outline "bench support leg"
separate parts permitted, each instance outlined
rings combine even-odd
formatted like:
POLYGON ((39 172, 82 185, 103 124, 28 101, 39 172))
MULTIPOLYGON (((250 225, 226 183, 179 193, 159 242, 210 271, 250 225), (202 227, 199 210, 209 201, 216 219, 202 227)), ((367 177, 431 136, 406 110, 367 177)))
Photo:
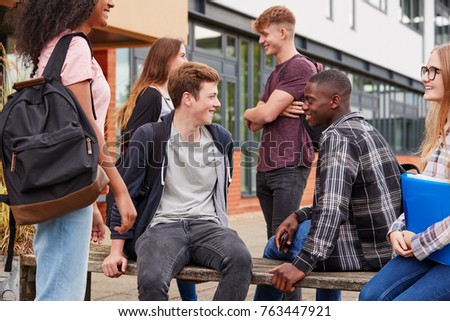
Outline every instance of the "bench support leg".
POLYGON ((92 272, 87 272, 87 276, 86 289, 84 301, 91 301, 91 286, 92 276, 92 272))
POLYGON ((36 267, 28 266, 21 266, 20 279, 20 300, 23 301, 31 301, 35 299, 36 294, 35 283, 36 267))

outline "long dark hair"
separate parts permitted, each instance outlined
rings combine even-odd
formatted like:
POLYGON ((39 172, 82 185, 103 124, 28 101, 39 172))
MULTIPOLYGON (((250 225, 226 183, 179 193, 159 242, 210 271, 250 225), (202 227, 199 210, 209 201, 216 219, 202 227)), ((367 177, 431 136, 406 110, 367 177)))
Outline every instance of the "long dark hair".
POLYGON ((82 25, 91 15, 98 0, 22 0, 13 8, 8 12, 8 19, 14 26, 14 34, 16 41, 16 52, 23 58, 25 63, 33 66, 31 77, 35 75, 37 68, 39 56, 46 43, 54 38, 66 29, 73 30, 82 25))
POLYGON ((141 92, 146 88, 152 85, 161 85, 167 82, 169 75, 170 68, 169 63, 178 55, 180 48, 183 44, 182 40, 175 38, 164 37, 157 40, 152 46, 148 54, 139 77, 133 86, 128 99, 120 108, 117 113, 117 121, 121 129, 125 128, 130 118, 137 100, 141 92))

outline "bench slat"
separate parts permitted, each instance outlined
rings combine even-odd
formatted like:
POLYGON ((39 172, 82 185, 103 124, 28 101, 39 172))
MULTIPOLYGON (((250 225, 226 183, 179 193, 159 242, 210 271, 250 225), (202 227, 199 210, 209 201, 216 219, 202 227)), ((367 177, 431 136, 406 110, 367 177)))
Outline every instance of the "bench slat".
MULTIPOLYGON (((294 285, 298 287, 313 288, 334 289, 352 291, 360 291, 365 284, 375 275, 375 272, 361 272, 313 272, 301 281, 294 285)), ((285 262, 274 260, 259 258, 252 258, 253 266, 251 284, 271 285, 272 275, 267 271, 285 262)), ((220 272, 204 267, 188 265, 176 276, 179 279, 196 282, 219 281, 221 276, 220 272)), ((109 254, 110 246, 105 245, 91 244, 88 271, 91 272, 102 273, 102 263, 105 257, 109 254)), ((21 265, 35 267, 36 264, 34 255, 24 255, 21 259, 21 265)), ((137 266, 135 261, 129 261, 126 275, 137 275, 137 266)))

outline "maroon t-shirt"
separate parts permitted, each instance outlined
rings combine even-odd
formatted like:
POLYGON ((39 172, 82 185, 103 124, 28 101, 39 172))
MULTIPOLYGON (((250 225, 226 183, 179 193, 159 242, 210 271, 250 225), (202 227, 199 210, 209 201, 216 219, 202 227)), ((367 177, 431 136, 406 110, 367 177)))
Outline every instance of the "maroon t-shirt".
MULTIPOLYGON (((311 166, 314 156, 314 152, 311 140, 300 119, 279 116, 272 122, 264 125, 259 153, 259 160, 257 171, 262 172, 272 171, 279 168, 299 166, 311 166)), ((290 59, 276 66, 274 71, 269 75, 261 101, 266 102, 274 90, 278 89, 286 92, 293 96, 295 100, 304 101, 304 89, 308 81, 316 72, 316 67, 312 62, 298 54, 294 56, 290 59)))

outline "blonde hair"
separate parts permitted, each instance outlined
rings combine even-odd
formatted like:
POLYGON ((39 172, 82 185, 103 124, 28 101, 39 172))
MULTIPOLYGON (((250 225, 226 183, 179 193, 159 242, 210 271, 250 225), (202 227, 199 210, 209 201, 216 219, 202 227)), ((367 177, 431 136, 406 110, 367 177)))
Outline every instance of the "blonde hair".
POLYGON ((419 149, 420 155, 420 166, 422 170, 425 166, 429 158, 439 143, 439 139, 446 136, 445 129, 446 122, 450 122, 450 46, 450 42, 436 47, 432 52, 437 52, 441 65, 440 72, 444 87, 444 96, 440 104, 436 102, 432 102, 425 121, 425 136, 419 149))
POLYGON ((146 88, 152 85, 161 85, 167 82, 170 70, 170 63, 178 54, 183 43, 180 39, 168 38, 164 37, 159 39, 154 43, 149 52, 144 63, 143 69, 139 77, 133 86, 128 99, 118 110, 116 116, 118 127, 122 130, 125 128, 131 116, 138 98, 142 91, 146 88))
POLYGON ((294 33, 294 28, 296 21, 295 17, 291 10, 284 6, 272 6, 264 11, 257 19, 252 22, 252 26, 254 31, 260 33, 267 27, 271 24, 280 24, 284 25, 286 29, 292 33, 294 33))

